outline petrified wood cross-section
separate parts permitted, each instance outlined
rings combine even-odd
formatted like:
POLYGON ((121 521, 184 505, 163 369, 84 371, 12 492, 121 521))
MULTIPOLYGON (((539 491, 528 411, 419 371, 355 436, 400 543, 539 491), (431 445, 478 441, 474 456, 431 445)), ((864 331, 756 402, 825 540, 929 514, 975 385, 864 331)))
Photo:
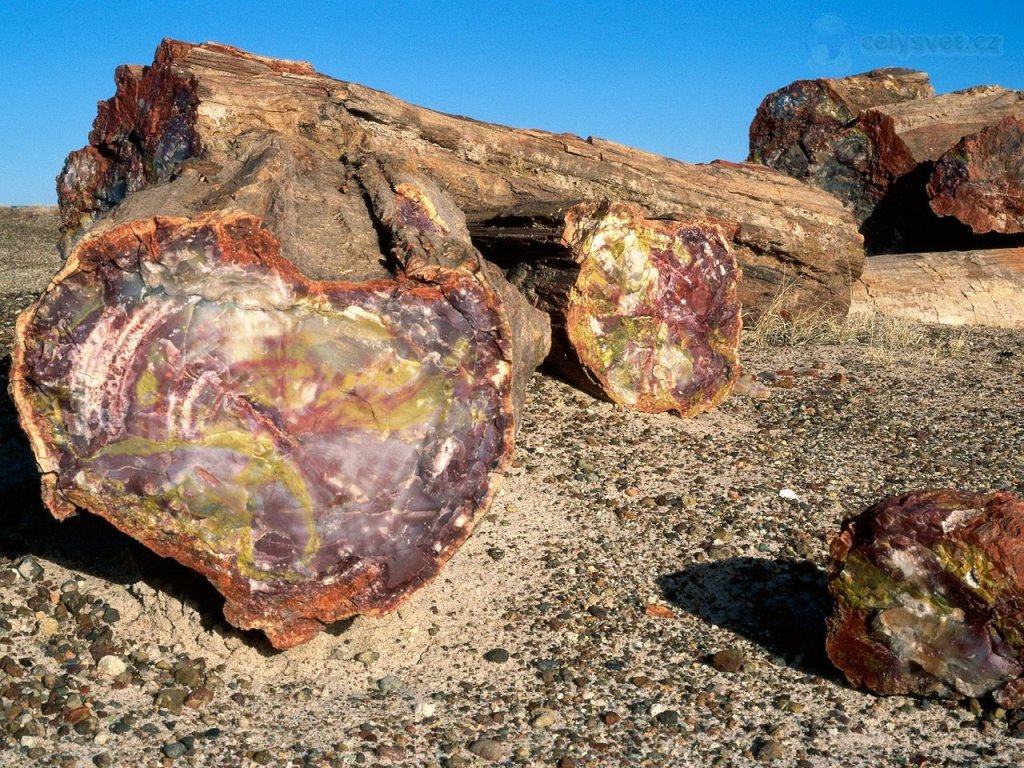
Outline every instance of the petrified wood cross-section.
POLYGON ((432 185, 389 175, 372 162, 359 169, 381 228, 391 236, 396 277, 355 283, 309 279, 281 255, 279 241, 251 214, 214 212, 189 219, 158 217, 121 224, 82 239, 45 295, 19 319, 12 382, 14 396, 43 473, 45 503, 61 518, 81 507, 101 515, 157 552, 174 558, 206 575, 226 597, 225 616, 238 627, 263 629, 277 648, 306 641, 328 622, 357 613, 377 614, 393 608, 436 573, 469 533, 487 504, 512 453, 515 411, 525 379, 513 369, 532 370, 547 351, 542 314, 524 305, 510 313, 493 285, 501 277, 484 272, 457 216, 432 185))
POLYGON ((535 204, 484 216, 470 222, 470 231, 485 256, 505 268, 512 283, 552 318, 553 348, 547 364, 564 377, 615 402, 648 412, 674 411, 686 417, 712 408, 728 394, 740 372, 738 350, 742 323, 737 287, 739 272, 728 243, 718 227, 710 223, 647 219, 637 205, 583 202, 568 209, 535 204))

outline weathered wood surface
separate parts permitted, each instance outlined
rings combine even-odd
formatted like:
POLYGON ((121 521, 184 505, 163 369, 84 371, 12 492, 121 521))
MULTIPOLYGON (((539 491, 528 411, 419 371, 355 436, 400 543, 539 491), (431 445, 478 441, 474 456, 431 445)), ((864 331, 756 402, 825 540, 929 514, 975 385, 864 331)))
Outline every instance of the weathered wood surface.
POLYGON ((976 325, 1007 328, 1024 328, 1024 247, 989 250, 888 255, 867 258, 865 271, 854 287, 850 315, 878 312, 882 315, 916 321, 958 325, 976 325))
POLYGON ((930 207, 937 215, 953 217, 970 228, 976 234, 994 233, 1015 234, 1024 232, 1024 114, 1007 116, 977 133, 966 136, 937 160, 927 187, 930 207))
MULTIPOLYGON (((373 238, 352 218, 337 158, 354 153, 388 154, 408 158, 421 172, 442 184, 468 216, 540 200, 565 206, 584 201, 632 202, 649 215, 725 221, 735 255, 744 272, 739 293, 746 311, 754 316, 784 290, 787 305, 845 312, 850 285, 862 268, 862 244, 849 213, 830 195, 760 165, 717 163, 693 166, 599 139, 504 127, 422 109, 375 90, 320 75, 307 64, 264 59, 218 44, 196 46, 165 40, 153 66, 144 74, 137 68, 123 68, 118 75, 124 92, 137 92, 149 107, 135 115, 126 107, 109 108, 92 136, 92 148, 72 157, 61 179, 64 221, 72 236, 81 219, 118 201, 126 189, 140 189, 186 170, 201 174, 202 160, 212 153, 243 163, 256 154, 265 134, 283 134, 295 138, 288 159, 322 178, 323 184, 301 196, 281 196, 269 206, 272 218, 286 218, 305 229, 291 247, 320 251, 322 243, 373 238)), ((231 193, 215 181, 206 187, 212 196, 231 193)))
POLYGON ((68 260, 60 274, 36 304, 19 318, 11 377, 13 396, 42 472, 44 501, 58 518, 85 507, 154 549, 203 573, 226 598, 225 617, 239 627, 262 629, 277 648, 304 642, 338 618, 390 611, 436 574, 463 542, 487 507, 512 455, 516 416, 528 375, 548 353, 548 320, 479 257, 458 207, 435 184, 391 157, 350 154, 344 159, 279 114, 258 125, 228 122, 204 133, 186 119, 202 90, 192 79, 169 72, 174 46, 164 45, 154 68, 121 70, 118 96, 102 106, 90 147, 71 156, 61 180, 68 260), (165 125, 162 134, 146 135, 144 125, 165 125), (185 157, 202 145, 202 159, 185 157))
POLYGON ((470 233, 486 258, 504 269, 511 282, 534 304, 551 315, 553 347, 547 366, 581 387, 613 401, 647 412, 673 411, 687 417, 711 409, 729 394, 740 372, 738 352, 742 322, 737 290, 739 271, 721 230, 712 223, 647 219, 635 204, 584 203, 569 208, 533 205, 482 216, 469 222, 470 233))

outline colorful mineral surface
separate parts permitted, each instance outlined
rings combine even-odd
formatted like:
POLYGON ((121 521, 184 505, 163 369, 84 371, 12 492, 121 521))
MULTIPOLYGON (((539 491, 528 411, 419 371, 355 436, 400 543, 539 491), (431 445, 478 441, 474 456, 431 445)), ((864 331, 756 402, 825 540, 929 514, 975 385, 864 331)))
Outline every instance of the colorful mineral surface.
POLYGON ((989 232, 1012 234, 1024 232, 1024 115, 1011 115, 977 133, 965 137, 937 161, 928 186, 931 209, 940 215, 954 217, 969 226, 976 235, 989 232))
POLYGON ((564 237, 581 269, 570 295, 566 317, 567 333, 581 361, 613 401, 647 412, 674 411, 684 416, 710 410, 729 394, 740 372, 738 349, 742 325, 737 289, 739 269, 723 237, 713 225, 645 219, 636 206, 582 203, 569 211, 564 237))
POLYGON ((828 621, 827 651, 831 659, 853 685, 884 694, 912 694, 948 697, 979 697, 991 692, 1002 707, 1024 706, 1024 659, 1024 503, 1008 492, 985 494, 938 489, 889 498, 845 521, 831 548, 832 561, 828 581, 835 608, 828 621))
POLYGON ((355 613, 384 613, 437 573, 485 509, 511 448, 510 370, 500 343, 502 319, 483 283, 438 272, 436 285, 400 279, 354 284, 308 281, 280 256, 278 242, 247 215, 211 215, 194 220, 158 219, 136 222, 82 241, 48 291, 21 319, 11 385, 44 477, 44 499, 59 518, 88 508, 164 556, 171 556, 206 575, 226 597, 225 616, 238 627, 263 629, 276 647, 287 647, 308 639, 326 623, 355 613))

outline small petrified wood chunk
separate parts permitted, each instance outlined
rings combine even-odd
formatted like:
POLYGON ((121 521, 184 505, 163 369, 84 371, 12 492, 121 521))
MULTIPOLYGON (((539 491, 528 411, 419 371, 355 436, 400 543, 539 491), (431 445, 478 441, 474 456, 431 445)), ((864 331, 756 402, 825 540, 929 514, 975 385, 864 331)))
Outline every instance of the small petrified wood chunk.
POLYGON ((674 411, 686 417, 712 409, 730 392, 740 372, 738 352, 742 324, 738 290, 739 269, 721 229, 712 223, 648 219, 636 205, 587 202, 565 209, 554 206, 506 211, 470 223, 470 232, 486 257, 506 268, 509 279, 532 303, 551 314, 554 345, 547 364, 565 378, 612 401, 646 412, 674 411))
POLYGON ((884 694, 912 694, 951 697, 979 697, 991 692, 1002 707, 1024 706, 1024 681, 1021 677, 1024 647, 1024 503, 1008 492, 985 494, 940 489, 889 498, 845 521, 831 548, 832 560, 828 580, 835 608, 828 622, 827 650, 830 658, 853 685, 884 694))
POLYGON ((1024 110, 1021 115, 1011 115, 977 133, 965 137, 937 161, 927 187, 931 208, 936 214, 953 217, 967 225, 977 234, 992 232, 1011 234, 1024 232, 1024 110))
POLYGON ((364 164, 359 170, 382 231, 390 235, 395 278, 357 282, 309 279, 281 254, 280 242, 248 213, 213 212, 189 219, 158 217, 121 224, 83 237, 44 296, 19 318, 11 381, 14 398, 43 474, 44 500, 59 519, 82 507, 100 515, 161 555, 173 557, 209 578, 226 598, 225 617, 240 628, 261 628, 280 649, 308 640, 328 622, 358 613, 379 614, 392 609, 435 575, 470 532, 487 505, 512 454, 516 403, 523 381, 514 366, 535 367, 547 352, 540 314, 526 306, 518 316, 526 333, 514 337, 508 313, 455 211, 432 186, 364 164))

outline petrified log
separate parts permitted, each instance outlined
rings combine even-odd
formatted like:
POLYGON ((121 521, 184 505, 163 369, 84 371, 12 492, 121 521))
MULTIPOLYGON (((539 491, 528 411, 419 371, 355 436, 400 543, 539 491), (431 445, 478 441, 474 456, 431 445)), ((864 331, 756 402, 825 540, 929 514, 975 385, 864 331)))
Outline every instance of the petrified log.
POLYGON ((835 607, 828 621, 827 650, 830 658, 852 684, 883 694, 911 694, 951 697, 980 697, 991 692, 998 704, 1007 708, 1024 706, 1024 504, 1010 492, 983 494, 941 489, 889 498, 844 522, 840 535, 832 542, 828 585, 835 607))
POLYGON ((934 92, 926 73, 902 68, 885 68, 843 78, 799 80, 766 96, 759 106, 749 131, 750 147, 749 159, 772 167, 824 189, 852 205, 860 222, 866 219, 884 191, 873 188, 871 175, 866 175, 872 149, 865 133, 850 129, 862 111, 870 108, 934 96, 934 92))
POLYGON ((582 203, 566 210, 557 206, 522 206, 470 221, 470 233, 486 259, 498 264, 531 302, 551 315, 553 348, 546 364, 579 386, 636 409, 649 412, 674 411, 686 417, 713 408, 729 393, 740 372, 738 349, 742 324, 737 289, 739 273, 727 241, 715 224, 646 219, 638 206, 629 204, 582 203))
POLYGON ((872 256, 866 260, 865 269, 853 290, 850 314, 875 313, 914 321, 971 326, 975 325, 1006 328, 1024 328, 1024 248, 1003 248, 990 250, 872 256))
POLYGON ((208 144, 206 171, 184 171, 162 186, 132 193, 75 244, 64 268, 38 302, 19 318, 11 379, 13 395, 42 472, 44 501, 59 519, 83 508, 100 515, 147 546, 204 574, 226 598, 225 617, 238 627, 262 629, 277 648, 305 642, 327 623, 358 613, 380 615, 433 577, 469 534, 486 507, 512 454, 516 403, 521 400, 526 376, 547 353, 547 319, 483 263, 469 239, 461 213, 433 184, 376 159, 327 164, 315 147, 297 147, 267 138, 234 159, 208 144), (306 239, 315 200, 326 203, 355 231, 367 234, 325 244, 306 239), (151 215, 170 209, 193 212, 190 217, 151 215))
MULTIPOLYGON (((250 155, 253 139, 268 131, 294 138, 297 144, 315 146, 320 154, 380 153, 411 158, 425 175, 441 183, 467 214, 508 209, 536 200, 567 207, 583 201, 632 202, 641 206, 646 215, 658 218, 674 214, 694 221, 712 217, 727 223, 735 255, 744 272, 739 294, 746 312, 755 315, 782 292, 788 307, 825 308, 840 315, 847 310, 849 287, 862 267, 862 244, 849 213, 830 195, 758 165, 689 165, 602 140, 492 125, 415 107, 378 91, 319 75, 309 65, 261 58, 224 46, 163 42, 150 68, 121 68, 118 75, 118 96, 103 109, 87 149, 70 157, 60 178, 62 211, 70 239, 81 222, 121 199, 125 193, 171 178, 213 151, 250 155)), ((310 204, 311 233, 339 233, 341 227, 329 206, 310 204)))
MULTIPOLYGON (((767 97, 751 128, 751 157, 827 189, 853 208, 870 253, 960 249, 998 245, 997 241, 972 239, 970 229, 953 220, 940 220, 931 210, 925 188, 937 160, 965 136, 978 132, 1010 115, 1024 115, 1024 93, 995 86, 982 86, 933 97, 922 73, 900 74, 890 100, 884 102, 884 89, 866 91, 877 103, 852 102, 860 111, 847 121, 823 119, 818 108, 786 110, 787 88, 767 97), (805 166, 800 161, 793 139, 797 147, 814 159, 805 166)), ((825 98, 823 111, 827 114, 838 102, 825 98)))
POLYGON ((940 157, 936 163, 927 187, 931 210, 942 216, 952 216, 978 234, 992 232, 1011 234, 1024 232, 1024 114, 1008 116, 977 133, 967 136, 940 157))

